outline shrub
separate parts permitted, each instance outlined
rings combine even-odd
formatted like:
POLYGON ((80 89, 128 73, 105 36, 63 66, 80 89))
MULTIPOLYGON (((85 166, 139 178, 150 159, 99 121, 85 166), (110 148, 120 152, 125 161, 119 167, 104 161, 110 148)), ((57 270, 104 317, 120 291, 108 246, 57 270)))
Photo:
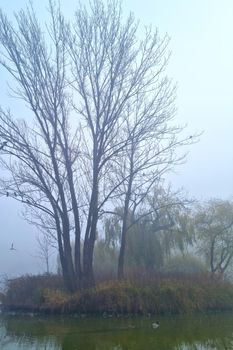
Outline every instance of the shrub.
POLYGON ((58 288, 61 289, 63 288, 62 278, 56 275, 50 275, 46 274, 44 275, 39 275, 33 276, 29 275, 21 276, 22 277, 7 280, 6 290, 7 289, 4 301, 4 305, 9 305, 7 306, 13 305, 18 308, 32 308, 36 307, 44 302, 43 290, 47 288, 56 289, 58 288))
POLYGON ((233 310, 233 285, 227 282, 211 279, 209 274, 195 275, 170 275, 157 275, 151 276, 147 281, 145 276, 141 279, 132 279, 119 282, 115 281, 100 283, 94 288, 88 289, 76 294, 70 294, 66 293, 59 277, 55 276, 26 276, 8 281, 8 289, 5 298, 3 298, 4 305, 9 308, 14 309, 34 310, 46 312, 60 313, 99 314, 145 314, 149 313, 154 314, 171 314, 212 311, 233 310))

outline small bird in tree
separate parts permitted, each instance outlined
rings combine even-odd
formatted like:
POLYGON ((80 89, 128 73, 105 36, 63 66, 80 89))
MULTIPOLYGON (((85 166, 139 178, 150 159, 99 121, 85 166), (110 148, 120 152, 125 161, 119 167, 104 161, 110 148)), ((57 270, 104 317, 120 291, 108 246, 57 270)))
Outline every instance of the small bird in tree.
POLYGON ((7 141, 5 141, 1 144, 0 149, 1 150, 7 145, 7 141))
POLYGON ((16 250, 14 247, 13 243, 12 242, 10 250, 16 250))
POLYGON ((9 192, 6 192, 6 196, 9 197, 9 192))

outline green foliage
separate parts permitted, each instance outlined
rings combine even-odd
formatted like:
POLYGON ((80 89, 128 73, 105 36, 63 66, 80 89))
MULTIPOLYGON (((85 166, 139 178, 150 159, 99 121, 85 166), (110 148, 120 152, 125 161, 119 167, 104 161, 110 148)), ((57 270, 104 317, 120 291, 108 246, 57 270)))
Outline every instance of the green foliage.
MULTIPOLYGON (((169 258, 174 251, 178 251, 183 254, 188 251, 188 247, 193 244, 194 233, 193 226, 193 221, 189 211, 182 205, 184 201, 174 194, 161 188, 155 188, 151 195, 146 196, 147 205, 142 205, 141 210, 135 213, 129 210, 129 227, 126 238, 125 267, 126 271, 141 269, 150 271, 159 269, 163 266, 165 261, 169 258)), ((105 253, 109 248, 109 254, 111 250, 116 252, 114 257, 111 261, 117 256, 120 245, 121 227, 120 223, 122 219, 123 212, 123 208, 115 208, 115 215, 110 216, 105 222, 105 234, 104 245, 105 253)), ((107 265, 104 260, 105 256, 103 255, 98 259, 102 261, 103 266, 107 265)), ((98 250, 100 248, 98 243, 98 250)))
POLYGON ((207 272, 207 269, 204 263, 199 259, 189 254, 190 255, 178 255, 173 257, 169 259, 163 270, 165 272, 183 274, 200 274, 204 272, 207 272))
POLYGON ((116 275, 117 262, 118 256, 118 250, 116 247, 110 246, 103 240, 98 240, 95 247, 94 256, 94 268, 97 279, 98 279, 100 275, 102 277, 104 276, 105 278, 110 276, 112 277, 116 275))
POLYGON ((195 225, 196 237, 199 253, 204 256, 208 265, 210 271, 215 274, 219 274, 223 275, 226 271, 231 266, 233 259, 233 203, 229 201, 217 200, 211 200, 197 208, 197 212, 195 216, 195 225))
POLYGON ((183 208, 173 208, 172 215, 173 213, 173 226, 167 229, 163 230, 160 234, 160 240, 163 252, 165 258, 169 259, 171 257, 173 250, 177 251, 182 254, 187 253, 189 247, 193 245, 194 237, 194 227, 192 215, 191 211, 183 208))
POLYGON ((115 211, 116 215, 111 216, 105 219, 104 226, 105 239, 105 243, 108 247, 115 248, 119 247, 121 234, 121 226, 120 224, 121 218, 123 214, 123 208, 115 208, 115 211))
POLYGON ((163 253, 161 245, 158 236, 154 230, 152 225, 150 221, 145 219, 134 225, 132 229, 128 232, 126 254, 126 266, 129 268, 144 268, 150 270, 158 268, 163 265, 163 253))

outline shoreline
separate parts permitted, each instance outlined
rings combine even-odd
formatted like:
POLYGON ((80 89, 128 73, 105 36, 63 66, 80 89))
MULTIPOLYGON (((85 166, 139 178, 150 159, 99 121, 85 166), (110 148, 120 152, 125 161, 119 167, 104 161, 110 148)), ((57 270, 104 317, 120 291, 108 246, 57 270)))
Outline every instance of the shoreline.
POLYGON ((185 278, 163 278, 155 280, 141 281, 130 280, 120 281, 108 281, 97 284, 95 287, 73 294, 67 293, 62 287, 57 285, 53 286, 51 282, 49 286, 41 284, 42 276, 26 276, 17 279, 9 285, 0 307, 1 313, 14 312, 53 315, 87 315, 113 317, 118 317, 128 315, 140 315, 144 316, 151 315, 171 315, 233 311, 233 284, 228 282, 204 278, 204 276, 195 279, 185 278))

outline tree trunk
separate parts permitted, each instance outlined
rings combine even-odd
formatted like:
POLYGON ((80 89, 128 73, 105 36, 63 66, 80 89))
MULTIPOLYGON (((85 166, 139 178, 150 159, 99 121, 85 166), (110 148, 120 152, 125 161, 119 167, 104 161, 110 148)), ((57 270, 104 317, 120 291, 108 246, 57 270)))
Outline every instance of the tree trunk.
POLYGON ((76 235, 75 239, 74 256, 75 273, 76 277, 77 288, 79 291, 82 287, 82 274, 81 257, 81 248, 80 241, 80 237, 78 234, 78 238, 76 235))
POLYGON ((67 290, 72 293, 76 291, 76 288, 75 277, 72 273, 67 262, 67 260, 64 254, 63 250, 61 251, 59 246, 59 253, 61 265, 62 271, 63 281, 64 279, 64 284, 67 290))
POLYGON ((120 280, 124 278, 124 263, 125 259, 126 243, 126 238, 128 226, 129 206, 130 197, 132 188, 132 175, 129 180, 129 182, 125 200, 124 208, 123 221, 122 226, 121 243, 118 261, 118 279, 120 280))
POLYGON ((91 287, 95 285, 93 265, 94 245, 95 245, 97 225, 98 219, 98 170, 97 163, 96 161, 93 170, 93 179, 92 194, 91 199, 88 219, 85 237, 83 253, 83 288, 87 288, 91 287))
POLYGON ((126 242, 127 220, 128 222, 128 207, 127 210, 124 211, 124 216, 122 228, 121 243, 119 255, 118 262, 118 279, 120 280, 124 278, 124 262, 125 258, 126 242))
POLYGON ((77 289, 77 284, 74 271, 72 256, 71 248, 66 238, 66 241, 63 247, 62 238, 63 235, 64 239, 66 235, 65 233, 60 231, 60 227, 57 226, 58 230, 57 236, 58 238, 58 243, 59 255, 61 264, 63 280, 64 280, 64 284, 67 290, 72 293, 76 291, 77 289))
POLYGON ((95 282, 94 278, 93 265, 93 255, 92 251, 90 247, 90 241, 88 240, 85 245, 83 255, 84 253, 83 262, 83 275, 82 284, 83 288, 89 288, 94 286, 95 282))

